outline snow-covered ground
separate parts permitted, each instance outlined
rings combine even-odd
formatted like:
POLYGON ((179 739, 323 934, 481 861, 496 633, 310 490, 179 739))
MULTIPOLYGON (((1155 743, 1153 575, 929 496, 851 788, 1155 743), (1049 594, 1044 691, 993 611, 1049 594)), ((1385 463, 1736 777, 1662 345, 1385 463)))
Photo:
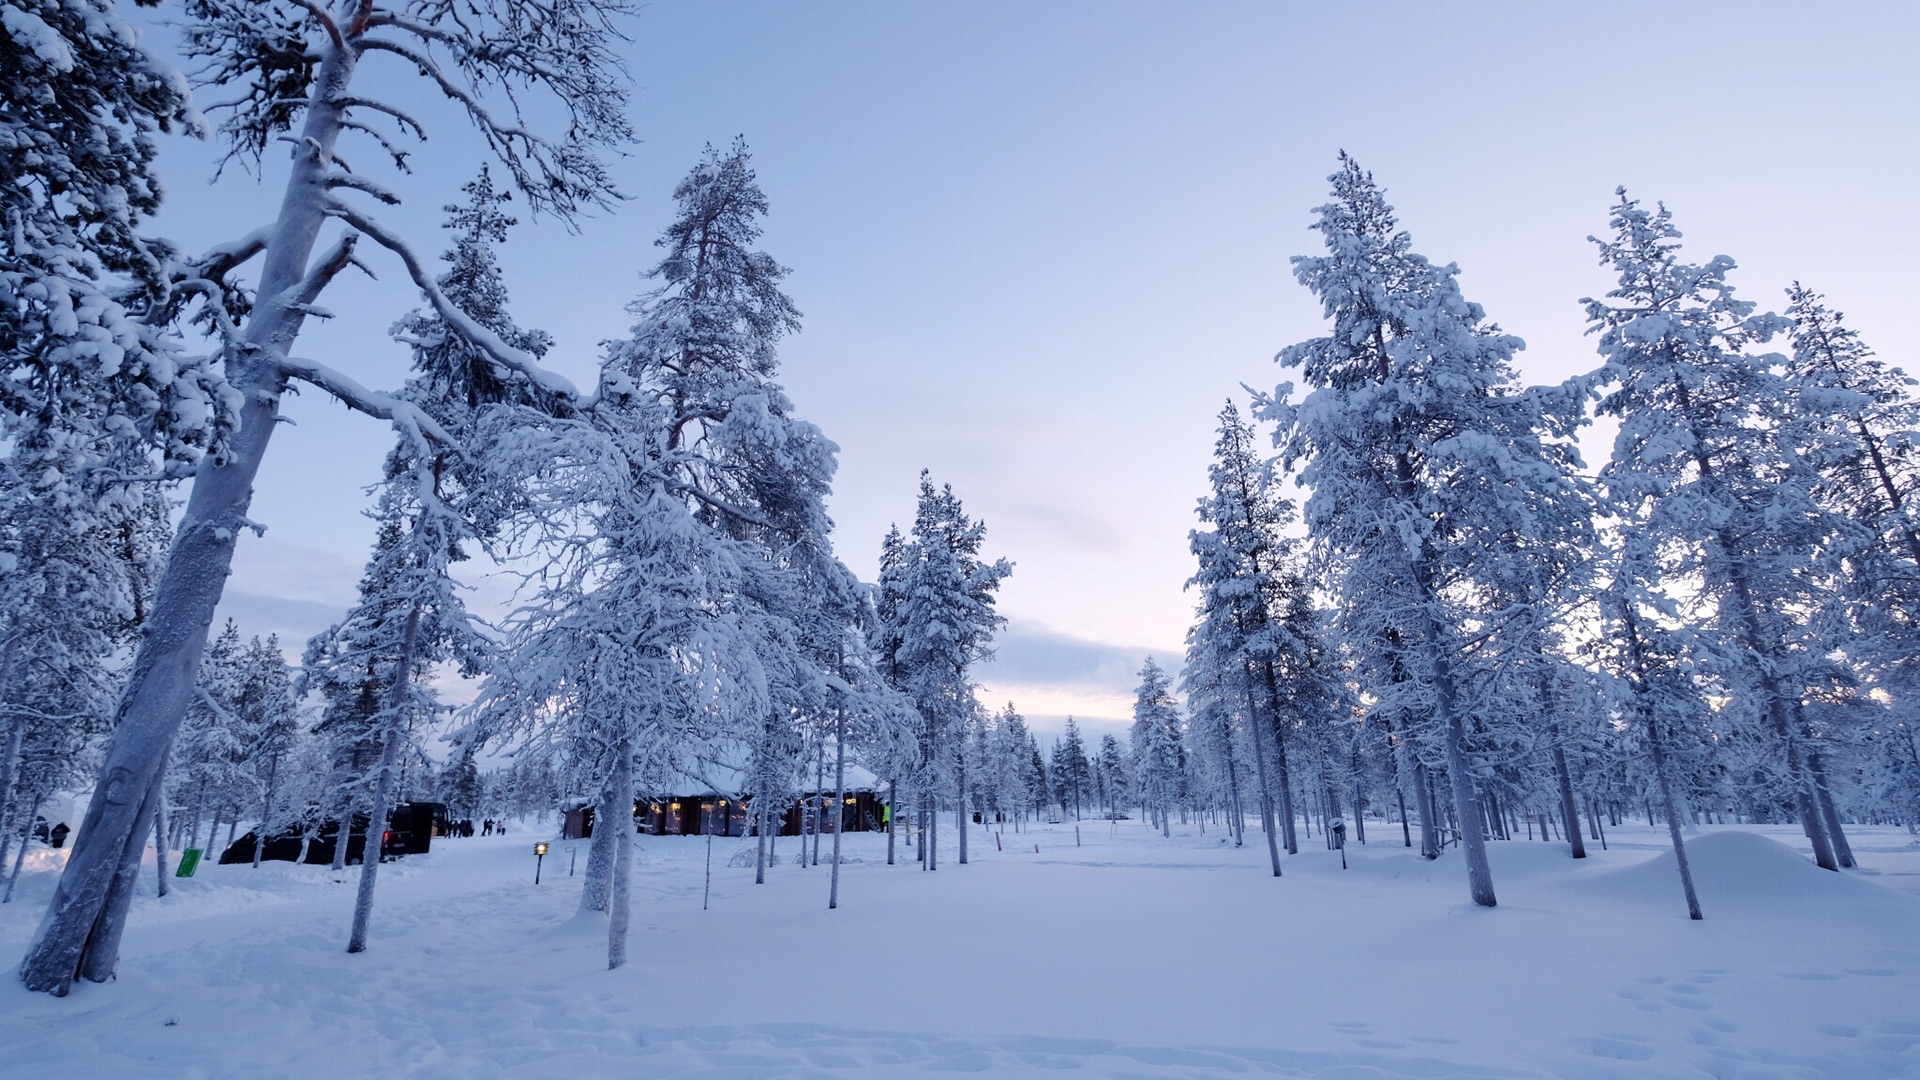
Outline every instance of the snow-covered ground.
MULTIPOLYGON (((761 888, 729 859, 744 841, 714 843, 710 905, 702 910, 706 842, 698 838, 642 838, 630 964, 606 972, 604 920, 574 916, 580 885, 559 842, 534 885, 533 830, 435 843, 434 853, 383 867, 370 951, 346 955, 352 879, 315 866, 207 866, 164 899, 136 902, 118 981, 54 1000, 0 979, 0 1075, 24 1077, 878 1077, 957 1071, 996 1077, 1115 1076, 1738 1078, 1920 1077, 1920 843, 1899 828, 1852 830, 1863 871, 1826 874, 1806 861, 1795 828, 1705 828, 1690 846, 1706 921, 1689 923, 1663 833, 1627 825, 1609 832, 1610 850, 1577 864, 1557 842, 1492 842, 1499 908, 1472 907, 1457 853, 1426 865, 1376 823, 1370 847, 1349 847, 1350 870, 1314 838, 1272 879, 1257 832, 1238 850, 1188 826, 1166 840, 1133 822, 1051 826, 994 839, 974 830, 971 866, 886 866, 878 837, 850 836, 839 910, 826 910, 827 868, 781 863, 761 888)), ((0 915, 0 954, 20 957, 55 882, 53 853, 42 853, 0 915)))

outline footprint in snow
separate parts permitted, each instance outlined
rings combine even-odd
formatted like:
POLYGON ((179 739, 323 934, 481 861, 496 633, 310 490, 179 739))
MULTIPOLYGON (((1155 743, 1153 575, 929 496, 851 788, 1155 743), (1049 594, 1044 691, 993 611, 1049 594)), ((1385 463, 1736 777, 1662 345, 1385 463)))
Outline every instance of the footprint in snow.
POLYGON ((1617 1034, 1598 1035, 1589 1040, 1589 1049, 1593 1055, 1617 1060, 1638 1062, 1650 1059, 1656 1053, 1644 1037, 1628 1034, 1617 1034))

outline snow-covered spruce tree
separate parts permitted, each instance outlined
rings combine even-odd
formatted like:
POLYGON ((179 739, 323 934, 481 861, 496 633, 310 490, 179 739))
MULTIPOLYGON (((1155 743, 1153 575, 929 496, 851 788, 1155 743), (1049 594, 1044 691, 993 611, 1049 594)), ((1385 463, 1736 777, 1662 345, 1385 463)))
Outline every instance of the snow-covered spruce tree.
POLYGON ((226 116, 221 128, 237 156, 258 158, 276 140, 291 135, 293 161, 278 219, 196 262, 175 291, 198 291, 218 337, 220 368, 239 397, 236 430, 226 448, 201 462, 120 708, 115 736, 75 847, 49 911, 20 971, 31 989, 65 994, 76 975, 97 981, 111 977, 141 841, 156 807, 149 792, 188 702, 196 666, 284 393, 294 381, 320 386, 353 407, 416 428, 428 428, 410 405, 366 390, 322 365, 295 358, 290 350, 328 283, 352 262, 362 235, 396 254, 439 311, 507 368, 559 395, 572 392, 565 382, 539 369, 533 359, 452 310, 410 248, 354 196, 396 201, 365 169, 350 171, 340 157, 342 136, 364 137, 404 168, 404 154, 380 128, 423 136, 423 121, 398 102, 380 100, 356 78, 363 60, 419 78, 464 114, 534 207, 567 219, 614 196, 597 150, 631 140, 613 18, 628 11, 624 0, 494 0, 483 5, 335 0, 331 3, 194 0, 186 7, 185 50, 201 64, 200 80, 224 87, 226 116), (226 275, 254 256, 263 259, 254 299, 245 312, 231 309, 226 275), (549 140, 521 107, 545 98, 565 117, 565 136, 549 140), (322 251, 319 238, 331 218, 347 230, 322 251))
POLYGON ((175 769, 169 779, 174 793, 170 802, 191 808, 186 819, 187 846, 200 846, 210 856, 218 856, 215 844, 219 824, 224 821, 233 826, 247 807, 245 767, 245 725, 238 708, 244 673, 245 648, 237 625, 229 618, 221 633, 209 644, 197 674, 194 696, 179 731, 174 749, 175 769), (208 821, 204 843, 195 843, 202 820, 208 821))
POLYGON ((1844 314, 1827 307, 1823 296, 1796 282, 1787 291, 1793 353, 1789 368, 1815 439, 1804 451, 1820 475, 1817 493, 1828 506, 1844 507, 1878 535, 1880 549, 1905 564, 1903 568, 1880 568, 1870 576, 1898 593, 1902 607, 1911 607, 1920 576, 1920 527, 1915 502, 1920 496, 1920 445, 1914 434, 1920 427, 1920 404, 1913 396, 1914 379, 1878 358, 1855 331, 1845 325, 1844 314))
POLYGON ((305 663, 308 685, 325 689, 336 698, 336 766, 366 757, 364 773, 339 770, 343 783, 362 785, 358 798, 343 798, 334 860, 344 859, 355 809, 365 806, 369 825, 348 952, 364 951, 381 851, 379 839, 394 801, 399 767, 442 707, 424 678, 437 663, 456 658, 469 675, 481 669, 489 653, 487 642, 474 631, 448 567, 467 528, 433 492, 433 468, 422 458, 383 484, 375 513, 380 528, 362 580, 359 600, 342 621, 309 641, 305 663))
POLYGON ((1130 732, 1136 795, 1164 836, 1170 836, 1170 815, 1187 793, 1187 756, 1179 706, 1172 692, 1171 679, 1150 656, 1138 673, 1142 681, 1136 689, 1134 717, 1130 732))
MULTIPOLYGON (((1920 697, 1920 666, 1913 662, 1920 644, 1920 523, 1915 502, 1920 493, 1920 403, 1913 396, 1914 379, 1878 358, 1822 296, 1796 282, 1788 291, 1793 350, 1790 373, 1813 432, 1805 457, 1818 475, 1814 494, 1830 512, 1852 516, 1874 540, 1844 553, 1855 634, 1843 651, 1859 676, 1871 680, 1891 696, 1895 716, 1903 723, 1920 697)), ((1920 800, 1920 786, 1907 792, 1905 801, 1920 800)), ((1836 696, 1857 700, 1859 687, 1836 696)), ((1814 749, 1808 762, 1816 767, 1821 753, 1814 749)), ((1871 733, 1874 725, 1861 723, 1852 728, 1871 733)))
POLYGON ((1049 758, 1048 773, 1055 794, 1061 802, 1063 810, 1071 809, 1076 822, 1082 819, 1084 809, 1092 795, 1091 764, 1089 760, 1084 739, 1075 718, 1068 715, 1064 735, 1055 745, 1049 758))
POLYGON ((11 828, 27 818, 34 786, 17 780, 24 762, 34 762, 34 775, 67 788, 84 787, 86 773, 97 766, 97 737, 106 732, 124 671, 120 662, 133 642, 151 595, 151 580, 164 556, 167 521, 163 488, 152 480, 121 484, 105 475, 120 468, 149 469, 141 458, 123 454, 117 461, 94 456, 97 445, 47 426, 21 425, 10 453, 0 449, 0 866, 4 866, 11 828))
POLYGON ((1681 602, 1666 592, 1657 536, 1649 530, 1624 521, 1614 532, 1608 577, 1602 593, 1601 612, 1610 631, 1601 651, 1602 662, 1615 677, 1611 684, 1625 732, 1635 739, 1651 767, 1675 855, 1690 919, 1702 918, 1682 833, 1675 750, 1685 751, 1685 733, 1709 712, 1703 682, 1694 675, 1701 668, 1711 669, 1709 647, 1683 616, 1681 602))
MULTIPOLYGON (((398 395, 428 416, 444 436, 435 442, 404 431, 385 464, 390 495, 380 506, 382 524, 361 590, 362 604, 407 606, 399 590, 427 585, 433 574, 444 578, 466 543, 479 543, 497 528, 506 510, 498 490, 485 483, 474 436, 479 411, 492 404, 557 406, 553 397, 499 364, 437 312, 414 312, 394 326, 394 337, 411 347, 414 375, 398 395), (393 554, 404 543, 418 547, 411 557, 393 554)), ((449 649, 472 671, 485 664, 485 643, 469 631, 457 588, 442 580, 418 598, 430 619, 428 633, 413 640, 417 655, 374 655, 367 625, 340 624, 310 641, 304 680, 328 699, 318 732, 332 749, 332 818, 347 824, 334 846, 335 867, 343 866, 355 813, 372 813, 382 784, 400 761, 422 756, 413 713, 392 711, 396 678, 412 682, 449 649)), ((515 221, 501 210, 511 193, 495 190, 486 168, 463 188, 468 202, 444 207, 455 245, 441 256, 448 268, 436 281, 448 306, 508 344, 538 358, 550 345, 546 334, 516 327, 507 311, 507 291, 493 253, 515 221)), ((404 623, 405 613, 398 608, 385 614, 404 623)), ((361 875, 377 875, 377 858, 361 875)), ((405 636, 388 645, 406 648, 405 636)))
POLYGON ((1278 846, 1297 852, 1288 747, 1290 733, 1306 724, 1327 722, 1330 696, 1323 673, 1316 615, 1293 545, 1284 532, 1295 521, 1293 505, 1276 494, 1268 471, 1254 454, 1253 431, 1230 401, 1223 409, 1213 464, 1208 467, 1212 491, 1195 510, 1210 528, 1190 532, 1190 546, 1200 566, 1186 587, 1199 589, 1198 621, 1189 633, 1189 669, 1202 696, 1237 695, 1243 700, 1225 706, 1227 716, 1244 710, 1273 871, 1279 877, 1278 846))
POLYGON ((774 783, 777 727, 800 714, 824 718, 822 686, 844 644, 822 627, 848 625, 851 584, 831 553, 824 505, 837 450, 814 426, 798 419, 774 377, 777 339, 798 327, 798 312, 778 288, 785 269, 753 247, 766 206, 743 143, 724 153, 711 149, 675 191, 680 213, 657 241, 666 253, 649 275, 662 283, 630 308, 637 318, 631 338, 609 345, 595 400, 560 417, 532 410, 501 410, 492 420, 495 469, 525 493, 516 521, 532 589, 514 624, 511 663, 488 681, 475 737, 563 745, 595 792, 599 820, 582 907, 610 911, 609 964, 618 967, 626 956, 628 833, 636 774, 668 780, 713 773, 720 753, 745 746, 761 752, 760 782, 774 783))
POLYGON ((890 615, 883 606, 882 661, 894 672, 893 685, 910 699, 921 718, 911 785, 920 797, 916 817, 930 839, 923 852, 926 869, 937 869, 937 832, 931 832, 941 796, 952 793, 958 826, 959 862, 967 862, 967 818, 966 733, 980 711, 969 674, 972 664, 992 657, 991 636, 1005 621, 994 610, 994 594, 1013 566, 1003 558, 989 564, 981 559, 986 526, 969 518, 949 485, 936 490, 927 472, 922 472, 912 537, 898 549, 897 568, 890 576, 883 571, 882 589, 896 592, 890 615))
POLYGON ((1836 818, 1822 811, 1828 796, 1809 759, 1801 688, 1824 683, 1837 635, 1830 622, 1838 607, 1831 553, 1859 547, 1854 524, 1823 508, 1813 492, 1818 479, 1802 453, 1818 440, 1781 371, 1781 358, 1749 351, 1788 325, 1776 315, 1752 315, 1754 304, 1736 299, 1726 277, 1735 264, 1723 255, 1700 266, 1679 261, 1678 231, 1664 206, 1649 212, 1622 190, 1611 214, 1612 238, 1596 242, 1602 264, 1618 272, 1618 284, 1604 299, 1584 301, 1605 364, 1595 376, 1611 386, 1598 407, 1621 422, 1612 457, 1600 476, 1610 512, 1626 539, 1621 574, 1656 575, 1652 582, 1622 581, 1621 590, 1661 588, 1669 597, 1690 597, 1689 628, 1709 638, 1691 654, 1745 703, 1774 743, 1772 784, 1793 799, 1820 866, 1837 870, 1836 818))
POLYGON ((1365 680, 1381 706, 1400 710, 1412 739, 1437 748, 1446 768, 1473 901, 1487 907, 1496 903, 1467 748, 1470 702, 1462 669, 1470 637, 1499 631, 1476 606, 1481 579, 1498 575, 1512 556, 1512 537, 1549 538, 1587 519, 1547 435, 1571 430, 1570 397, 1528 394, 1515 387, 1511 358, 1523 343, 1484 322, 1484 311, 1459 295, 1455 266, 1437 266, 1415 253, 1371 176, 1345 155, 1332 178, 1334 201, 1317 210, 1327 255, 1294 259, 1296 277, 1321 299, 1333 332, 1282 350, 1279 362, 1299 369, 1312 392, 1293 404, 1286 384, 1262 410, 1280 425, 1275 437, 1286 464, 1312 493, 1304 509, 1317 575, 1335 597, 1341 629, 1378 665, 1365 680))
MULTIPOLYGON (((398 637, 358 643, 371 651, 360 659, 382 706, 367 717, 366 730, 378 748, 368 803, 370 848, 364 861, 348 952, 364 950, 380 858, 372 838, 385 828, 404 751, 433 718, 439 703, 419 681, 434 664, 454 658, 469 676, 487 668, 493 651, 489 641, 474 630, 449 567, 465 557, 464 545, 483 542, 500 528, 512 500, 485 479, 476 427, 482 408, 511 405, 552 410, 567 407, 562 399, 492 359, 454 321, 463 318, 528 356, 541 358, 552 343, 545 333, 516 326, 507 311, 508 294, 492 253, 515 221, 501 210, 511 193, 495 190, 486 167, 463 188, 469 201, 444 207, 455 246, 442 255, 449 268, 435 281, 452 315, 438 311, 413 313, 394 327, 395 337, 411 346, 415 374, 399 395, 436 423, 442 437, 430 441, 405 428, 387 462, 382 541, 392 540, 388 558, 369 565, 368 577, 381 579, 362 602, 371 604, 377 627, 402 627, 398 637)), ((471 746, 455 754, 471 769, 471 746)))
POLYGON ((1110 733, 1102 736, 1098 754, 1093 760, 1094 785, 1103 809, 1103 816, 1116 821, 1121 815, 1121 808, 1132 801, 1129 779, 1131 772, 1125 751, 1116 736, 1110 733))
POLYGON ((259 813, 251 864, 257 868, 263 856, 266 838, 292 820, 280 801, 284 793, 283 767, 295 747, 300 731, 298 708, 293 692, 293 679, 275 634, 264 641, 253 637, 241 659, 242 672, 235 709, 242 722, 249 785, 253 799, 247 810, 259 813))

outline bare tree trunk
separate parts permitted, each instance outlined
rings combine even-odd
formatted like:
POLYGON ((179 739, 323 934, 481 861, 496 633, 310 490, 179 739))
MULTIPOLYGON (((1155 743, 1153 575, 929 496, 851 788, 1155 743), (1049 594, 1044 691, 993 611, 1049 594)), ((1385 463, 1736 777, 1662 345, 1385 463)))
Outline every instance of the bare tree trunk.
MULTIPOLYGON (((11 832, 6 828, 13 808, 14 787, 23 746, 25 726, 25 719, 16 715, 10 725, 4 752, 0 754, 0 865, 4 865, 11 841, 11 832)), ((14 640, 10 640, 7 648, 8 662, 5 666, 10 669, 15 648, 14 640)), ((10 689, 10 681, 0 681, 0 693, 10 689)))
POLYGON ((886 831, 887 835, 887 866, 895 865, 896 815, 893 811, 897 805, 897 780, 890 780, 889 785, 889 797, 886 805, 887 811, 886 831))
POLYGON ((169 894, 168 853, 166 834, 166 809, 164 799, 164 771, 159 786, 163 796, 155 814, 154 823, 154 846, 156 862, 156 896, 162 898, 169 894))
POLYGON ((821 831, 824 825, 825 817, 822 792, 824 788, 824 739, 816 748, 816 781, 814 799, 816 809, 812 829, 812 864, 817 866, 819 861, 821 831))
POLYGON ((626 962, 631 910, 630 891, 632 852, 635 843, 630 809, 635 799, 631 737, 623 735, 618 744, 612 785, 629 809, 624 822, 617 828, 610 827, 608 831, 617 836, 612 871, 608 944, 608 970, 616 969, 626 962))
POLYGON ((272 812, 280 754, 276 753, 269 758, 269 772, 263 800, 261 821, 256 833, 256 839, 252 861, 252 867, 257 870, 262 859, 272 812))
POLYGON ((755 884, 764 884, 767 861, 767 835, 770 824, 769 793, 763 792, 755 797, 754 813, 756 821, 756 859, 755 884))
POLYGON ((1649 728, 1649 740, 1668 825, 1670 841, 1674 849, 1690 919, 1698 921, 1703 918, 1700 908, 1683 840, 1677 805, 1674 798, 1671 770, 1665 751, 1657 720, 1649 714, 1647 721, 1649 728))
POLYGON ((1855 868, 1856 864, 1834 803, 1822 755, 1815 750, 1807 754, 1809 771, 1816 800, 1839 866, 1843 868, 1855 868))
POLYGON ((1249 732, 1253 746, 1258 780, 1262 826, 1269 851, 1272 876, 1283 877, 1279 850, 1280 846, 1266 758, 1264 732, 1258 722, 1257 711, 1252 710, 1252 695, 1249 689, 1249 732))
POLYGON ((837 908, 838 886, 844 817, 845 793, 845 779, 844 716, 843 709, 835 708, 835 739, 836 743, 834 812, 835 818, 831 853, 829 910, 837 908))
POLYGON ((1587 856, 1581 832, 1574 790, 1566 757, 1563 747, 1556 745, 1553 752, 1555 771, 1558 783, 1566 835, 1574 859, 1583 859, 1587 856))
POLYGON ((381 863, 396 781, 395 767, 406 729, 408 700, 411 693, 411 673, 418 645, 420 608, 416 603, 409 610, 402 636, 400 652, 395 659, 395 671, 382 724, 384 729, 372 810, 368 826, 348 952, 357 953, 365 949, 378 869, 381 863))
POLYGON ((1464 751, 1464 722, 1456 706, 1450 661, 1442 651, 1429 644, 1435 691, 1436 719, 1442 726, 1444 745, 1456 817, 1460 824, 1460 840, 1467 862, 1471 897, 1479 906, 1492 907, 1497 904, 1480 821, 1464 751))
POLYGON ((0 897, 0 904, 10 903, 23 863, 31 839, 33 824, 43 800, 37 793, 31 801, 22 824, 19 847, 16 851, 14 860, 4 895, 0 897))
POLYGON ((965 866, 968 862, 968 799, 966 785, 966 775, 963 739, 962 748, 958 751, 957 782, 956 818, 958 829, 958 863, 965 866))
POLYGON ((350 838, 354 811, 353 800, 350 794, 343 793, 338 810, 339 816, 336 825, 336 831, 329 870, 336 873, 344 870, 350 838))

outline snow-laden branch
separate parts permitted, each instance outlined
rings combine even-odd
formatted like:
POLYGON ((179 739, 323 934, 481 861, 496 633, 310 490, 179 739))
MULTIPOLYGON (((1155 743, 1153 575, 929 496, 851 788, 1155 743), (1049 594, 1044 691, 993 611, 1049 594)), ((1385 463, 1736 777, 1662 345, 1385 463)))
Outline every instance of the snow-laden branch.
POLYGON ((336 243, 309 271, 304 278, 285 294, 283 302, 289 307, 309 312, 313 304, 331 281, 348 266, 354 264, 353 251, 359 238, 354 232, 346 232, 336 243))
POLYGON ((389 205, 400 205, 401 199, 389 189, 371 180, 349 172, 335 172, 330 174, 325 181, 326 187, 330 189, 347 188, 364 192, 382 203, 389 205))
POLYGON ((571 402, 581 403, 580 394, 571 381, 539 364, 535 357, 510 345, 462 311, 447 298, 412 249, 373 218, 345 201, 330 195, 328 199, 329 212, 398 256, 435 311, 465 339, 488 354, 489 358, 524 376, 544 391, 571 402))
POLYGON ((355 380, 328 366, 317 362, 288 357, 277 362, 283 375, 321 388, 352 409, 392 422, 401 433, 423 446, 431 442, 447 449, 455 449, 458 445, 451 434, 429 415, 412 403, 394 395, 370 390, 355 380))
POLYGON ((217 280, 265 250, 277 227, 277 223, 259 227, 237 239, 208 249, 198 258, 187 264, 196 272, 196 276, 217 280))
POLYGON ((690 495, 705 504, 748 523, 771 530, 778 530, 778 525, 766 519, 717 496, 710 494, 694 484, 680 482, 669 485, 677 493, 690 495))

